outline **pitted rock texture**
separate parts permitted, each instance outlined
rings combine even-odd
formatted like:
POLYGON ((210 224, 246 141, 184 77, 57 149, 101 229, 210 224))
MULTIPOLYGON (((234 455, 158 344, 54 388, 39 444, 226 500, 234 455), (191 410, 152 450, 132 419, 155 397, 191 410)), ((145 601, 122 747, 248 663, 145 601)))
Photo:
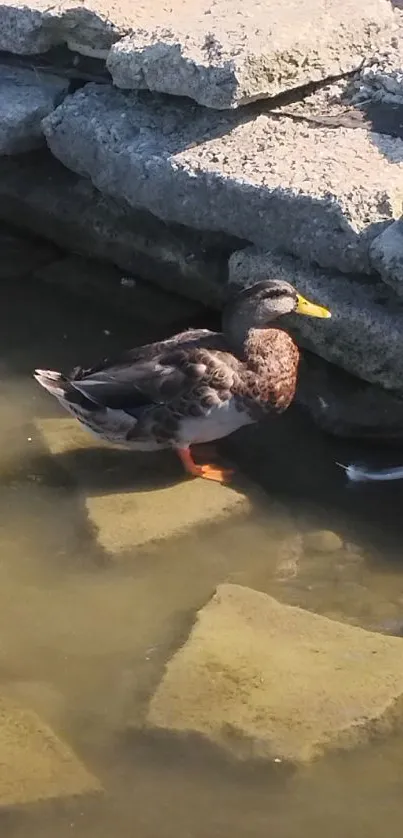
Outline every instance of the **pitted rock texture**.
POLYGON ((49 151, 4 158, 0 157, 0 219, 51 240, 64 249, 113 263, 121 269, 123 276, 135 274, 160 286, 166 290, 215 307, 219 307, 228 273, 227 261, 230 253, 242 246, 241 240, 214 233, 199 232, 180 225, 167 225, 149 213, 131 209, 128 205, 100 193, 89 180, 78 176, 60 164, 49 151))
POLYGON ((134 4, 126 0, 87 0, 83 3, 65 0, 53 6, 43 0, 9 0, 0 4, 0 49, 21 54, 41 53, 62 42, 82 54, 106 58, 116 85, 131 88, 142 88, 191 97, 201 104, 220 109, 234 107, 262 97, 271 97, 286 90, 353 70, 361 66, 363 57, 370 56, 391 39, 394 26, 394 17, 388 0, 368 0, 364 5, 348 0, 331 3, 326 0, 290 0, 286 5, 279 0, 252 0, 246 5, 238 0, 197 0, 192 3, 176 0, 168 5, 148 0, 134 4))
POLYGON ((373 240, 370 250, 370 256, 374 267, 380 274, 384 282, 391 286, 397 294, 401 297, 403 296, 403 217, 402 217, 391 224, 377 237, 373 240))
POLYGON ((24 68, 11 68, 0 64, 0 153, 9 155, 28 151, 45 144, 41 125, 42 119, 50 113, 62 100, 68 91, 69 85, 65 80, 56 76, 24 68))
POLYGON ((66 166, 89 178, 99 190, 135 208, 147 209, 162 220, 181 223, 196 229, 225 232, 264 247, 283 249, 312 262, 346 271, 369 271, 368 240, 375 235, 378 223, 391 220, 403 185, 403 141, 373 134, 365 129, 333 128, 314 126, 282 116, 268 114, 243 118, 242 113, 222 114, 206 110, 187 102, 170 101, 150 94, 122 93, 109 86, 90 84, 65 100, 57 110, 42 122, 50 149, 66 166))

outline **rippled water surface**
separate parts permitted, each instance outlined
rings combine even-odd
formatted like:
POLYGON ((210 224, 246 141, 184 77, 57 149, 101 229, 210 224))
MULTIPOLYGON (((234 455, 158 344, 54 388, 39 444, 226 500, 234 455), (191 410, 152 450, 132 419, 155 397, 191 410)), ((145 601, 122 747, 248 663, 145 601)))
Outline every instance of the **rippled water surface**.
MULTIPOLYGON (((106 793, 67 802, 44 803, 0 813, 0 827, 5 838, 62 838, 71 834, 85 838, 109 838, 113 835, 143 838, 300 838, 303 834, 315 838, 378 838, 383 830, 389 836, 401 836, 403 825, 403 736, 397 734, 349 754, 331 756, 301 770, 289 771, 277 766, 244 769, 209 753, 180 749, 172 742, 150 741, 136 733, 149 697, 162 675, 164 664, 187 636, 196 610, 210 598, 217 584, 226 580, 245 584, 326 615, 377 630, 403 633, 402 483, 348 490, 335 461, 369 453, 322 437, 305 418, 293 412, 264 433, 273 435, 272 451, 263 455, 262 434, 245 433, 237 447, 236 459, 250 474, 237 479, 250 496, 252 510, 248 516, 226 521, 135 551, 123 561, 108 561, 88 525, 81 496, 67 458, 50 456, 34 424, 38 417, 63 417, 56 404, 30 377, 33 366, 64 368, 102 356, 114 349, 155 337, 144 324, 127 323, 48 289, 17 283, 0 287, 0 690, 30 707, 66 741, 103 786, 106 793), (337 552, 312 552, 305 533, 324 529, 339 535, 343 545, 337 552), (251 476, 265 487, 265 494, 249 489, 251 476)), ((135 491, 139 475, 131 455, 92 452, 81 464, 93 491, 135 491)), ((150 489, 184 478, 176 459, 165 453, 138 466, 150 489)), ((386 452, 386 461, 403 461, 403 451, 386 452)), ((235 457, 231 443, 223 453, 235 457)))

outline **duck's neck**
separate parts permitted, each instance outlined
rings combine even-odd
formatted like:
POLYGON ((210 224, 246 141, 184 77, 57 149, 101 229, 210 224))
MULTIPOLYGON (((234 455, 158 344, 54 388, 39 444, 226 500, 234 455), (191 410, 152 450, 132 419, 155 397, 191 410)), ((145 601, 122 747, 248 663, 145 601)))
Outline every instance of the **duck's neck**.
POLYGON ((278 324, 274 321, 267 326, 266 323, 264 330, 251 316, 251 312, 243 308, 229 307, 223 312, 222 325, 223 332, 231 349, 238 357, 242 357, 244 353, 245 347, 251 334, 256 331, 263 333, 272 329, 278 330, 278 324))

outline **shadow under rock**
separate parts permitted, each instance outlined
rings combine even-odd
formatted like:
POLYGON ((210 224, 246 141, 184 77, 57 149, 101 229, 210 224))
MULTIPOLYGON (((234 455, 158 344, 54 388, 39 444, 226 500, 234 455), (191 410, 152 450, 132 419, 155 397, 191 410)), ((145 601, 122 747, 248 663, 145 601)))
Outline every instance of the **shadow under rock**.
POLYGON ((384 446, 369 442, 336 438, 320 432, 307 415, 294 404, 283 416, 268 420, 253 428, 245 428, 223 442, 223 450, 235 458, 244 472, 258 481, 272 498, 285 501, 292 512, 304 520, 311 520, 313 526, 338 531, 342 528, 347 539, 357 541, 373 555, 375 550, 390 563, 402 562, 402 528, 403 482, 354 484, 349 482, 344 472, 336 463, 364 463, 382 466, 403 464, 403 444, 384 446))

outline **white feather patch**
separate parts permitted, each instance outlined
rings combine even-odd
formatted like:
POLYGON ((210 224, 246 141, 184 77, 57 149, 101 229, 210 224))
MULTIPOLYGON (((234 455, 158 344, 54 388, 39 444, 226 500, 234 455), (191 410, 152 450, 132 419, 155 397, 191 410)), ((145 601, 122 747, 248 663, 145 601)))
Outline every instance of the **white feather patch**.
POLYGON ((369 482, 374 481, 381 482, 397 480, 403 479, 403 466, 394 467, 382 469, 374 469, 372 470, 365 467, 353 464, 346 466, 340 463, 337 463, 340 467, 344 469, 348 478, 352 482, 369 482))
POLYGON ((212 408, 203 416, 199 417, 188 417, 181 420, 180 425, 179 440, 181 445, 186 445, 210 442, 224 437, 229 435, 240 428, 254 422, 245 411, 239 411, 233 398, 212 408))

